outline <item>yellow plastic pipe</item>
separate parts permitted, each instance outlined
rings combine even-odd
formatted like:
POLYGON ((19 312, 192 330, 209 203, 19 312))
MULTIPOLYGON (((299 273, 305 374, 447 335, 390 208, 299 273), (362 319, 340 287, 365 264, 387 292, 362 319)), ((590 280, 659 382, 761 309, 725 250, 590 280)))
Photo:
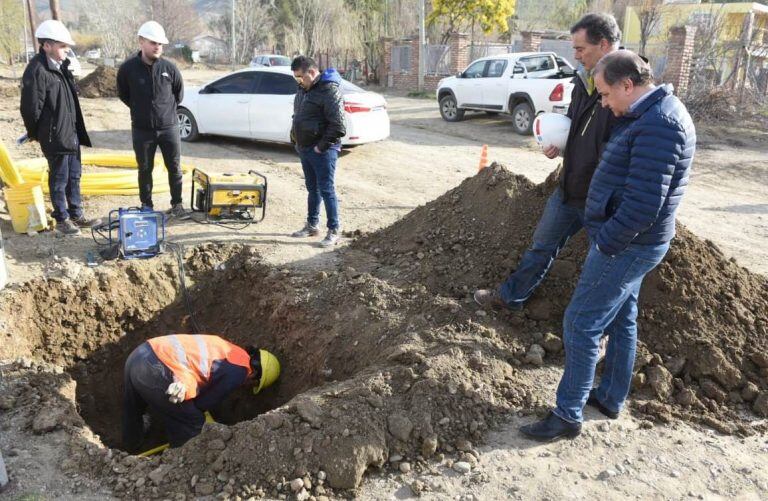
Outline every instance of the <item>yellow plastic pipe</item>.
POLYGON ((4 145, 0 142, 0 176, 5 184, 13 188, 14 188, 25 182, 20 173, 14 165, 7 150, 4 145))
MULTIPOLYGON (((12 161, 4 145, 0 142, 0 176, 7 185, 14 187, 26 182, 41 184, 44 191, 48 192, 48 164, 45 158, 24 159, 16 162, 12 161)), ((128 170, 120 170, 113 172, 90 172, 82 174, 81 183, 81 193, 85 195, 138 195, 138 180, 135 172, 128 170)), ((137 164, 134 154, 97 154, 87 153, 82 155, 81 160, 82 165, 89 165, 112 168, 137 169, 137 164)), ((163 161, 159 157, 155 163, 157 168, 153 172, 153 183, 155 187, 154 192, 168 192, 169 188, 163 161)), ((193 167, 185 164, 181 164, 182 176, 188 176, 193 167)))

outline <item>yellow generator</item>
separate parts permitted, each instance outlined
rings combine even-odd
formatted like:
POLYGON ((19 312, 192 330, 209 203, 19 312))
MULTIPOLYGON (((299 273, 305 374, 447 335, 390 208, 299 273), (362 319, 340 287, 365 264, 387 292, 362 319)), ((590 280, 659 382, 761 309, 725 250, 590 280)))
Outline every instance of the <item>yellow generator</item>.
POLYGON ((204 213, 206 222, 216 223, 223 220, 246 222, 248 224, 261 221, 265 218, 267 191, 267 180, 265 176, 251 169, 247 174, 210 174, 196 167, 192 172, 192 211, 204 213), (256 216, 260 210, 261 216, 257 221, 256 216))

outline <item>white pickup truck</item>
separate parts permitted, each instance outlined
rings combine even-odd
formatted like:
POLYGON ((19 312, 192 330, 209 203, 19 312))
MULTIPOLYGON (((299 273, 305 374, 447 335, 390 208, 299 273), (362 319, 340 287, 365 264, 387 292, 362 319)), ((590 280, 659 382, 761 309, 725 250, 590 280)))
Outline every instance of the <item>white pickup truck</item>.
POLYGON ((566 113, 573 87, 572 80, 575 74, 574 68, 564 59, 551 52, 524 52, 484 57, 472 62, 462 73, 440 80, 436 93, 442 119, 453 123, 462 120, 466 110, 484 111, 491 114, 502 113, 511 114, 514 131, 524 135, 531 135, 533 120, 537 114, 544 112, 566 113))

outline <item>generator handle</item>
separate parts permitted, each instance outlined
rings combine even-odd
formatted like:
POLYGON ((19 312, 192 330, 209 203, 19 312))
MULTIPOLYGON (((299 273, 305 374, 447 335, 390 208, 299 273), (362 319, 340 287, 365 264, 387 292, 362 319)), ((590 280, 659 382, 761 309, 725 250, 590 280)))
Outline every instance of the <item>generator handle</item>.
POLYGON ((268 182, 266 176, 257 171, 253 170, 249 170, 248 173, 259 177, 263 179, 264 185, 264 196, 262 202, 262 212, 261 217, 258 222, 265 220, 265 215, 267 200, 268 182))

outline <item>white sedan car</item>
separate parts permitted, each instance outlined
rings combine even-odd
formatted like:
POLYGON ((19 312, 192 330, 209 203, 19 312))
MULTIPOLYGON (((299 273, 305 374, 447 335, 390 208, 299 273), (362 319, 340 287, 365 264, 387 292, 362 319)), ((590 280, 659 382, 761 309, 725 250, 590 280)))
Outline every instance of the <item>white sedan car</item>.
MULTIPOLYGON (((180 124, 180 136, 183 141, 194 141, 202 134, 219 135, 285 143, 290 143, 294 99, 298 86, 289 67, 264 67, 239 70, 198 88, 186 89, 184 98, 177 111, 180 124)), ((340 87, 344 101, 346 134, 342 140, 342 146, 356 145, 386 139, 390 133, 390 123, 385 100, 381 95, 366 91, 343 79, 340 87)))

